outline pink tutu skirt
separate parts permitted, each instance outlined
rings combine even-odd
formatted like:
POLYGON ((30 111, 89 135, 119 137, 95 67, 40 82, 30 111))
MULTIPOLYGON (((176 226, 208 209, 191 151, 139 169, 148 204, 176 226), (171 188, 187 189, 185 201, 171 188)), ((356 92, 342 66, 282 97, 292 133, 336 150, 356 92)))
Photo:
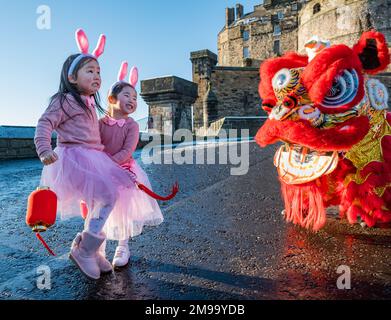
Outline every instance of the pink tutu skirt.
POLYGON ((58 212, 62 220, 73 217, 81 217, 80 205, 81 201, 85 202, 89 210, 87 219, 98 216, 101 207, 109 204, 115 206, 116 202, 124 206, 133 206, 133 202, 129 196, 134 194, 136 188, 131 178, 131 175, 110 159, 108 155, 101 151, 78 146, 79 147, 58 147, 54 150, 58 156, 58 160, 54 163, 48 166, 44 166, 41 178, 41 186, 47 186, 56 193, 58 200, 58 212))
MULTIPOLYGON (((131 189, 120 188, 119 191, 120 195, 117 202, 104 227, 103 231, 106 233, 107 239, 114 240, 125 240, 138 235, 142 232, 144 226, 156 226, 163 222, 163 217, 159 206, 156 200, 152 198, 136 187, 131 189)), ((130 170, 136 175, 137 181, 152 189, 148 178, 146 174, 134 159, 130 164, 130 170)), ((125 172, 128 172, 127 169, 121 169, 125 172)))

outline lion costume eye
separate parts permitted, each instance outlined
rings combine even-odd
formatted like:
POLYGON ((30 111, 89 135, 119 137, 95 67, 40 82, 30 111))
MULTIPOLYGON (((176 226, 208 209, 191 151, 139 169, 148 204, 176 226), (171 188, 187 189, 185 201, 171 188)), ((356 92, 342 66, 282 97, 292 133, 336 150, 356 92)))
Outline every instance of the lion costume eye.
POLYGON ((274 76, 272 80, 272 84, 274 92, 276 97, 278 101, 283 101, 285 97, 289 94, 293 93, 297 96, 303 96, 306 92, 305 87, 301 84, 300 80, 300 76, 302 72, 302 68, 292 68, 294 69, 283 68, 277 72, 274 76))
POLYGON ((353 101, 356 96, 358 92, 359 84, 359 78, 357 73, 354 69, 344 70, 344 71, 341 75, 336 77, 333 82, 332 86, 322 102, 321 105, 326 108, 337 108, 348 104, 353 101))
POLYGON ((286 88, 290 82, 291 78, 291 74, 289 69, 285 68, 283 69, 282 69, 275 74, 272 80, 272 85, 274 89, 275 90, 280 90, 286 88))

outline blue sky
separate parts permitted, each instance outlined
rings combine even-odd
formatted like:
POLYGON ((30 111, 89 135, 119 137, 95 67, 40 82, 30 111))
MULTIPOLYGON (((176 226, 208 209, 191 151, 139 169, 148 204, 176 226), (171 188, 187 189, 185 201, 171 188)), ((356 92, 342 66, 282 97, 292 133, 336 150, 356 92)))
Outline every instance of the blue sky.
MULTIPOLYGON (((18 0, 10 1, 0 0, 2 4, 0 14, 0 40, 2 44, 0 52, 0 63, 2 75, 0 79, 0 91, 2 99, 0 103, 0 125, 13 125, 34 126, 47 105, 49 97, 56 92, 59 84, 60 71, 63 63, 70 54, 78 52, 74 37, 75 30, 80 27, 84 29, 90 41, 90 47, 95 47, 100 32, 107 35, 107 43, 104 55, 100 59, 103 83, 100 92, 104 103, 106 93, 111 84, 115 81, 121 61, 128 60, 130 65, 138 65, 140 80, 167 75, 174 75, 191 80, 191 63, 189 59, 191 51, 207 49, 217 53, 217 34, 225 24, 225 7, 233 7, 237 3, 243 4, 245 13, 252 11, 254 5, 260 4, 262 0, 137 0, 85 0, 18 0), (41 5, 47 5, 51 10, 51 30, 38 30, 36 23, 39 16, 36 9, 41 5)), ((132 116, 136 119, 144 117, 148 114, 147 106, 139 96, 139 108, 132 116)))

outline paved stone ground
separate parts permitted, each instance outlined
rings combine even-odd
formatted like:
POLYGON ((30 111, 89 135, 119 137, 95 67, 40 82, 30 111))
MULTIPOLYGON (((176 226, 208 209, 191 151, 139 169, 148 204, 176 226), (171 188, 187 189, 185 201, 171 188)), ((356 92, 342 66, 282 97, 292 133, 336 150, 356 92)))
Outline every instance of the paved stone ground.
MULTIPOLYGON (((230 165, 142 165, 150 177, 153 186, 158 192, 167 193, 166 189, 176 178, 180 181, 181 192, 174 201, 160 204, 166 221, 158 227, 145 229, 145 233, 131 241, 132 258, 128 267, 95 281, 87 280, 70 261, 67 256, 70 244, 76 232, 82 229, 83 223, 78 219, 59 222, 43 236, 56 252, 58 257, 49 257, 25 223, 26 200, 29 194, 38 184, 42 166, 38 160, 25 160, 0 162, 0 299, 357 299, 391 299, 391 228, 363 229, 358 225, 351 226, 330 213, 326 227, 316 234, 284 222, 281 215, 282 203, 279 193, 279 186, 272 160, 275 147, 260 150, 254 143, 250 143, 250 168, 246 175, 230 176, 230 165), (336 284, 338 277, 337 269, 341 264, 351 268, 351 290, 338 290, 336 284), (51 290, 41 290, 37 288, 37 268, 42 265, 50 266, 51 274, 51 290)), ((108 243, 108 255, 112 257, 115 247, 115 243, 108 243)))

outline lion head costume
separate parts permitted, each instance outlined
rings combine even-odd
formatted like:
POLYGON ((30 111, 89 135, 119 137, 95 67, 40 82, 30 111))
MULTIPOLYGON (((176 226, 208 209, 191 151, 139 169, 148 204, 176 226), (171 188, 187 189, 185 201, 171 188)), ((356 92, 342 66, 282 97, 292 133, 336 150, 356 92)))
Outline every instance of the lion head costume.
POLYGON ((261 147, 281 141, 283 145, 278 149, 273 162, 277 168, 285 205, 285 214, 288 221, 316 231, 326 223, 326 207, 338 205, 341 217, 346 217, 350 223, 355 223, 359 216, 370 228, 377 223, 391 222, 391 113, 387 112, 388 93, 386 88, 379 80, 368 77, 386 69, 390 61, 388 46, 383 35, 378 32, 370 31, 363 34, 357 44, 352 48, 342 44, 330 46, 327 42, 315 39, 306 44, 308 56, 290 52, 281 57, 266 60, 261 66, 259 90, 263 107, 269 114, 268 119, 256 134, 256 141, 261 147))

